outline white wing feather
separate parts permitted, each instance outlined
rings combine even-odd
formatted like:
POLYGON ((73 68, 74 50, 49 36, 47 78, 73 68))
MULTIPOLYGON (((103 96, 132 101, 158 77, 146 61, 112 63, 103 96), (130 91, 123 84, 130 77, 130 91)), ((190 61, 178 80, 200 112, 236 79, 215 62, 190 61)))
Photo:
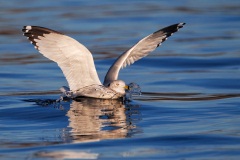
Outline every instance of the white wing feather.
POLYGON ((39 51, 41 53, 46 57, 55 62, 56 62, 63 72, 68 82, 69 86, 71 90, 76 90, 81 88, 87 86, 95 84, 102 85, 97 74, 94 63, 92 55, 88 49, 77 41, 63 34, 56 31, 41 27, 35 26, 24 26, 23 30, 24 34, 39 51))
POLYGON ((114 63, 110 68, 107 73, 104 80, 104 84, 105 86, 109 85, 112 81, 117 80, 120 69, 132 64, 136 61, 146 56, 151 52, 157 48, 163 42, 170 36, 175 32, 177 32, 179 28, 182 28, 185 23, 179 23, 164 28, 153 33, 149 35, 141 40, 131 48, 127 51, 122 54, 114 63))

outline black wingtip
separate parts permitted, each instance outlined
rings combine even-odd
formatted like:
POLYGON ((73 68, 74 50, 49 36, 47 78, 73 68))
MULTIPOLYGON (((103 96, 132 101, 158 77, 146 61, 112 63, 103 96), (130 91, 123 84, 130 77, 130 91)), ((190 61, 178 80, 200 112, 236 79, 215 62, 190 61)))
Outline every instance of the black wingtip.
POLYGON ((178 24, 178 28, 182 28, 186 23, 182 22, 184 23, 180 23, 178 24))
POLYGON ((24 34, 29 32, 32 28, 32 26, 23 26, 22 31, 23 33, 24 31, 24 34))

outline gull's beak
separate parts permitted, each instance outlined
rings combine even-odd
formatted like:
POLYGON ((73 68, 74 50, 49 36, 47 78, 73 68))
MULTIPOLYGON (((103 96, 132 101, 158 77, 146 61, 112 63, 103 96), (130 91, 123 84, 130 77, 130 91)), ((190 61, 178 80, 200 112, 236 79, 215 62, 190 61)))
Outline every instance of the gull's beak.
POLYGON ((127 91, 128 90, 130 89, 128 85, 124 85, 126 86, 124 87, 127 91))

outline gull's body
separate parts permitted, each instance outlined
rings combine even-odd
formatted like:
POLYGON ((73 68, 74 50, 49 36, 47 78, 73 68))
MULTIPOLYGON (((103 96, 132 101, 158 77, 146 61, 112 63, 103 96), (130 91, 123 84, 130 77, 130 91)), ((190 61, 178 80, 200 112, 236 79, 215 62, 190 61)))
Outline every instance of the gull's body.
POLYGON ((144 38, 127 51, 122 54, 114 63, 110 68, 107 73, 105 77, 103 85, 100 81, 98 76, 96 70, 91 52, 84 46, 76 40, 61 33, 56 31, 41 27, 35 26, 24 26, 23 30, 24 34, 31 42, 35 47, 41 53, 46 57, 55 62, 56 62, 63 72, 68 82, 70 89, 69 89, 73 94, 74 97, 81 96, 97 98, 108 99, 116 99, 125 96, 125 82, 121 80, 118 80, 118 77, 120 69, 132 64, 136 61, 148 55, 152 51, 156 48, 170 36, 180 28, 182 28, 185 23, 179 23, 167 27, 157 31, 144 38))

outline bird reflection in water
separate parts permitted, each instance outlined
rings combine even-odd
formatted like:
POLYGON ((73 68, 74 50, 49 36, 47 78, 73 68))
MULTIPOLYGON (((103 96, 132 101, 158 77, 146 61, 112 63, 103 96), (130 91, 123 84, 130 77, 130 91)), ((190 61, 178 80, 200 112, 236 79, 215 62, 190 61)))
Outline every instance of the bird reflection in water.
POLYGON ((115 139, 128 137, 135 133, 140 132, 140 129, 136 127, 136 122, 140 120, 139 106, 127 103, 125 104, 120 100, 106 100, 100 99, 83 98, 71 102, 70 109, 66 114, 69 118, 69 124, 71 139, 75 142, 79 142, 98 141, 104 139, 115 139))
POLYGON ((83 98, 78 98, 73 100, 71 99, 66 99, 60 103, 55 100, 48 99, 44 100, 34 99, 24 100, 30 102, 35 102, 38 106, 49 107, 53 106, 61 110, 66 111, 66 115, 68 118, 69 123, 68 126, 64 126, 60 135, 62 143, 71 142, 86 142, 99 141, 103 139, 116 139, 130 137, 134 134, 141 133, 141 128, 137 127, 137 123, 141 120, 141 114, 139 110, 140 106, 132 102, 124 101, 123 103, 122 99, 105 99, 83 98), (70 108, 68 107, 70 102, 70 108))
MULTIPOLYGON (((53 106, 58 109, 65 111, 69 122, 68 126, 63 127, 59 137, 61 137, 60 143, 75 143, 90 142, 94 142, 106 139, 117 139, 130 137, 138 133, 142 132, 140 128, 141 127, 137 127, 137 123, 141 120, 141 114, 139 110, 140 106, 132 102, 128 103, 121 100, 114 100, 86 98, 77 98, 79 99, 71 100, 67 99, 67 104, 63 101, 60 103, 56 103, 56 100, 42 100, 30 99, 24 101, 30 102, 34 102, 38 105, 45 107, 49 107, 53 106), (70 109, 69 106, 69 101, 70 103, 70 109)), ((34 156, 32 157, 43 158, 64 159, 73 159, 77 158, 92 159, 96 159, 99 157, 99 153, 95 153, 83 150, 66 150, 64 149, 60 151, 38 151, 32 155, 34 156)), ((53 144, 57 142, 52 142, 53 144)), ((48 144, 51 145, 51 142, 48 144)))

